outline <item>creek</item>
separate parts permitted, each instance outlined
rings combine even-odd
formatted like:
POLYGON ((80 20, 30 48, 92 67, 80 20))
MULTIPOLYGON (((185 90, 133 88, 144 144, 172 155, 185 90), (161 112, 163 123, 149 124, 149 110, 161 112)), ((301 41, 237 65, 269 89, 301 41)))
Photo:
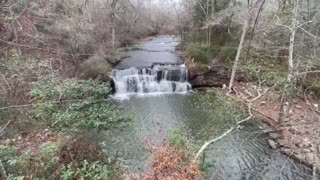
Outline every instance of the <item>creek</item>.
MULTIPOLYGON (((202 96, 211 96, 210 100, 214 101, 216 94, 205 94, 191 90, 191 86, 188 82, 188 70, 175 53, 175 47, 180 42, 172 36, 160 36, 152 40, 131 48, 128 58, 124 59, 113 71, 115 93, 113 97, 115 102, 123 107, 126 114, 133 118, 133 123, 120 131, 115 132, 107 136, 106 140, 107 144, 106 151, 121 157, 124 165, 128 170, 135 172, 147 171, 150 166, 150 153, 145 150, 146 141, 158 144, 170 138, 170 134, 175 130, 183 127, 191 136, 192 142, 200 146, 207 140, 218 135, 226 129, 223 117, 213 113, 220 113, 219 107, 214 103, 207 102, 212 106, 200 102, 207 98, 202 96)), ((223 139, 209 146, 202 161, 205 166, 205 179, 224 179, 228 180, 253 179, 261 179, 298 180, 311 179, 311 170, 303 165, 294 161, 277 151, 270 148, 265 140, 269 138, 262 130, 263 125, 256 119, 243 124, 241 129, 234 131, 223 139)), ((234 114, 230 109, 229 114, 234 114)))

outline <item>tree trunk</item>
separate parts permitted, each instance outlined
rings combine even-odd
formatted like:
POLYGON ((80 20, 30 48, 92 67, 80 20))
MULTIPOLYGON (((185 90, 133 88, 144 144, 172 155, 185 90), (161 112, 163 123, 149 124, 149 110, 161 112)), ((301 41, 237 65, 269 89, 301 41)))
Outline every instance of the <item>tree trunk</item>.
POLYGON ((235 77, 236 71, 238 67, 240 57, 242 48, 243 48, 243 46, 245 39, 246 33, 248 26, 249 20, 247 19, 244 24, 243 26, 241 38, 240 43, 238 48, 237 53, 234 64, 232 71, 232 72, 229 85, 229 92, 233 91, 232 90, 233 85, 235 77))
POLYGON ((115 27, 115 11, 118 0, 113 0, 111 6, 111 10, 112 10, 111 14, 111 18, 112 34, 112 50, 115 51, 116 43, 115 27))
POLYGON ((115 22, 113 21, 115 21, 114 17, 114 13, 112 13, 112 50, 115 51, 115 37, 116 39, 115 34, 115 22))
POLYGON ((290 46, 289 44, 288 67, 287 86, 286 85, 285 90, 280 109, 279 118, 279 123, 281 124, 283 123, 285 118, 288 118, 290 111, 292 98, 295 85, 296 81, 294 66, 294 49, 295 37, 298 21, 297 23, 298 15, 298 1, 300 0, 295 0, 294 3, 293 16, 292 21, 292 25, 290 29, 290 42, 289 40, 290 46), (284 107, 286 104, 287 108, 285 109, 284 107))
POLYGON ((212 31, 211 26, 209 26, 209 30, 208 31, 209 35, 208 42, 209 46, 211 46, 212 36, 212 31))

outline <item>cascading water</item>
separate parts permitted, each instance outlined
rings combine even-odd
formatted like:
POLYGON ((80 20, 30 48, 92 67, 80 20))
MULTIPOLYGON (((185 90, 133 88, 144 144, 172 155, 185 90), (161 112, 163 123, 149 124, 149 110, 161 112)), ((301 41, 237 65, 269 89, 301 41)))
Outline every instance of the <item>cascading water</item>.
POLYGON ((185 93, 191 90, 191 85, 188 81, 188 70, 185 64, 175 65, 169 65, 157 64, 150 67, 142 68, 131 67, 131 68, 121 70, 117 69, 113 69, 113 80, 115 93, 114 98, 123 98, 129 95, 136 94, 140 95, 147 94, 173 93, 185 93))

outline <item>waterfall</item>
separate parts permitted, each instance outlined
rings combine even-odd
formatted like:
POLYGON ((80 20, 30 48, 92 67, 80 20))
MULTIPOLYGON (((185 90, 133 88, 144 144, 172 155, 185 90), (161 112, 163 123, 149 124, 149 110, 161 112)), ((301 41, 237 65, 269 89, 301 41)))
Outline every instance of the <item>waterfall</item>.
POLYGON ((188 70, 185 64, 173 65, 159 64, 155 64, 150 67, 140 68, 133 67, 126 69, 120 70, 115 68, 112 73, 113 75, 113 87, 115 91, 114 98, 122 98, 135 94, 141 95, 150 94, 176 93, 185 93, 191 90, 191 85, 188 81, 188 70))

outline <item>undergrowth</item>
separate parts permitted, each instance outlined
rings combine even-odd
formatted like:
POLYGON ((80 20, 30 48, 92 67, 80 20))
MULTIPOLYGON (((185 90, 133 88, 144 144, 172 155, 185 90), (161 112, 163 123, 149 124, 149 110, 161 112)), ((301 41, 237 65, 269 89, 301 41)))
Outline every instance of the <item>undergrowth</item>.
POLYGON ((218 47, 215 47, 199 43, 193 43, 188 45, 187 50, 188 53, 191 58, 194 58, 195 62, 201 63, 204 64, 209 64, 212 58, 218 55, 218 54, 220 50, 218 47))
POLYGON ((283 88, 287 80, 287 76, 288 72, 287 68, 285 66, 275 59, 258 59, 250 58, 246 60, 248 61, 243 61, 240 66, 240 69, 245 72, 251 77, 255 78, 258 81, 256 82, 262 84, 260 85, 264 85, 271 86, 276 85, 276 88, 279 89, 283 88))
POLYGON ((130 119, 122 115, 123 114, 120 107, 114 105, 111 99, 107 97, 106 93, 110 90, 106 84, 98 81, 84 81, 68 80, 58 81, 45 80, 41 81, 38 81, 33 89, 30 93, 35 103, 34 108, 31 113, 32 117, 40 121, 46 121, 53 129, 60 131, 77 131, 87 129, 109 130, 115 128, 120 128, 129 123, 130 119))
POLYGON ((26 121, 36 121, 39 123, 46 124, 47 129, 40 132, 36 131, 27 135, 17 135, 16 137, 0 140, 0 158, 4 165, 9 179, 43 179, 50 176, 54 179, 107 179, 112 176, 120 176, 114 171, 116 162, 106 154, 102 154, 102 149, 96 141, 89 140, 89 137, 83 132, 96 131, 108 131, 117 128, 122 128, 130 123, 131 119, 123 115, 121 107, 114 105, 112 101, 106 94, 110 90, 107 84, 97 81, 79 81, 71 79, 67 80, 61 80, 48 78, 37 81, 30 92, 32 106, 27 113, 31 118, 25 117, 26 121))

